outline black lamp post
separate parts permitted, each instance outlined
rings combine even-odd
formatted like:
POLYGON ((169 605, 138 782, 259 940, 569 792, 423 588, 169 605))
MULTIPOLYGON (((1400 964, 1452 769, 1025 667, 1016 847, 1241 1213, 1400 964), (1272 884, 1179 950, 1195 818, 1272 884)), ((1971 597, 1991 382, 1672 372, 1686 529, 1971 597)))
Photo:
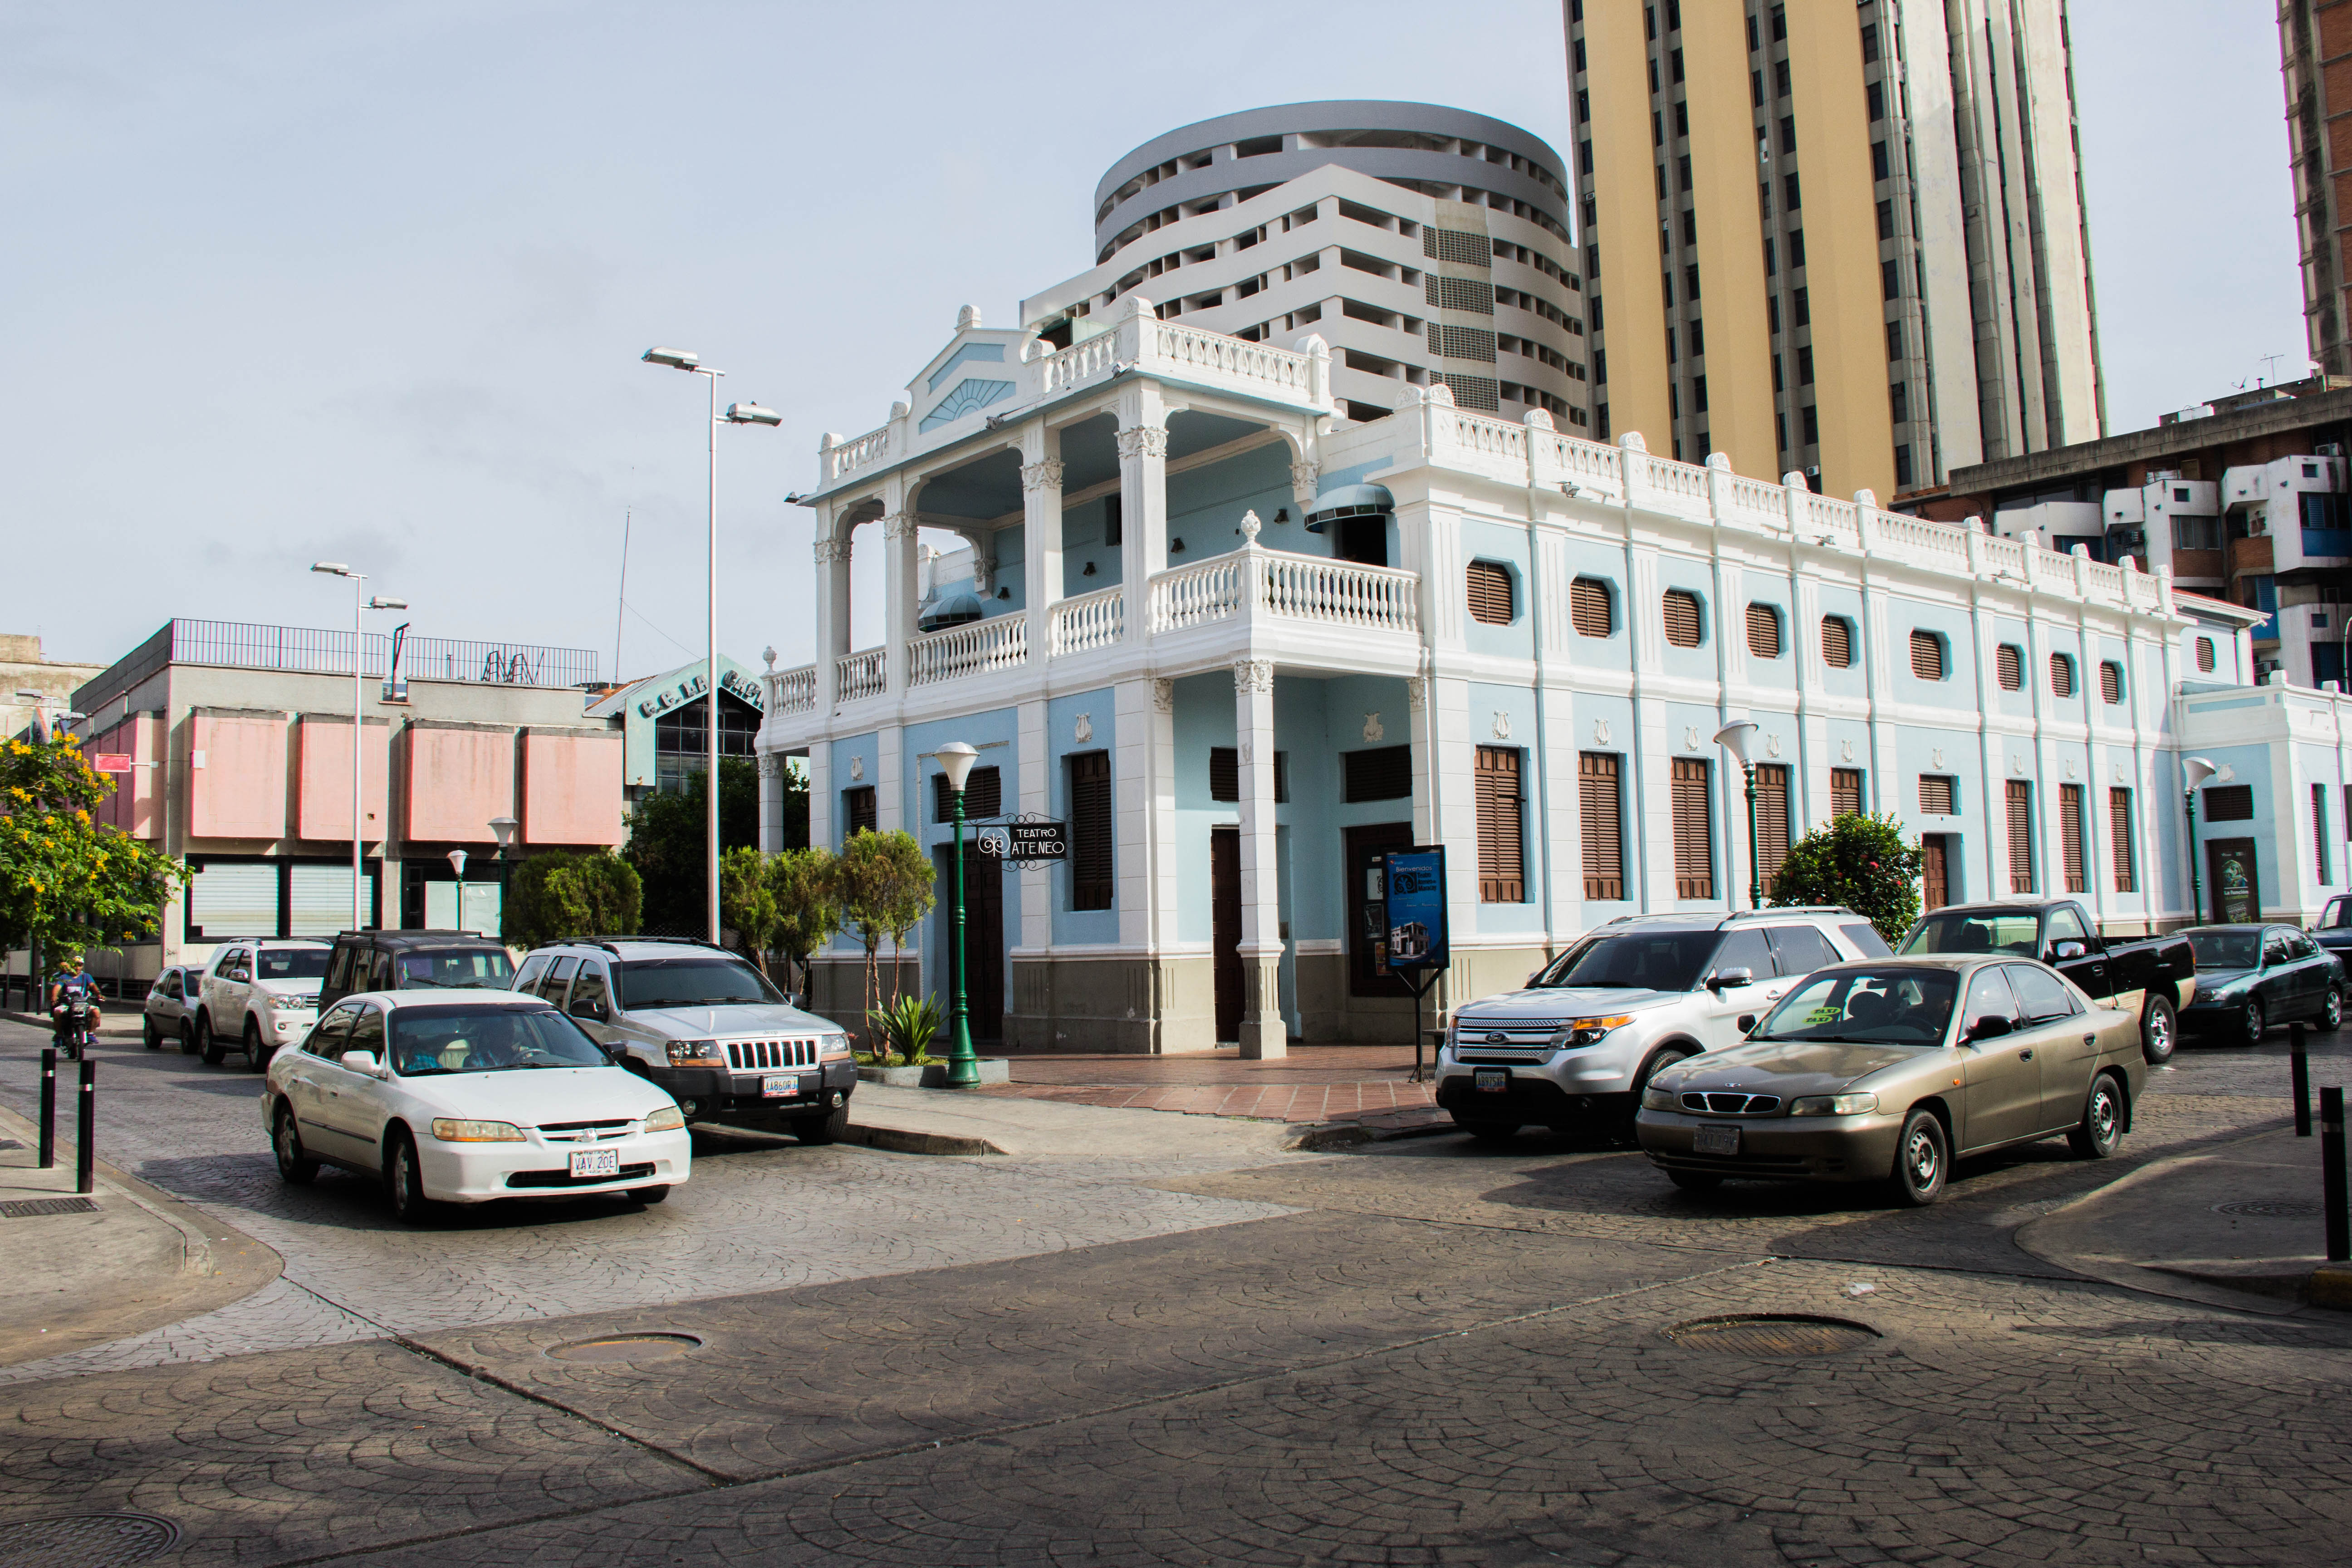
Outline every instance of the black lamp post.
POLYGON ((2192 925, 2201 924, 2201 884, 2198 861, 2195 805, 2196 791, 2220 770, 2209 761, 2201 757, 2187 757, 2181 763, 2184 784, 2184 807, 2187 828, 2187 857, 2192 896, 2192 925))
POLYGON ((953 797, 954 849, 953 854, 952 1009, 947 1083, 951 1088, 973 1087, 980 1082, 978 1064, 971 1044, 967 1017, 964 863, 965 784, 977 757, 977 749, 958 741, 940 746, 935 753, 953 797))
POLYGON ((1748 755, 1748 748, 1759 727, 1754 721, 1743 720, 1728 724, 1717 731, 1713 738, 1738 764, 1743 773, 1747 808, 1750 869, 1749 889, 1751 909, 1760 909, 1760 866, 1757 840, 1757 792, 1753 767, 1748 755))

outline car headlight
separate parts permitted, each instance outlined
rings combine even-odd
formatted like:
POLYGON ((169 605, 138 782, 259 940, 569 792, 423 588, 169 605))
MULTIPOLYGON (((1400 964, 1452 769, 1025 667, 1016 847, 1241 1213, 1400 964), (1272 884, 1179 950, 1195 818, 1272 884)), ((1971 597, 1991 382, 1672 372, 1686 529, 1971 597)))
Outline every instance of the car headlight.
POLYGON ((502 1121, 446 1119, 435 1119, 431 1123, 432 1136, 437 1140, 446 1142, 521 1142, 526 1140, 520 1129, 514 1124, 502 1121))
POLYGON ((1569 1020, 1550 1042, 1552 1048, 1576 1048, 1599 1043, 1609 1033, 1632 1022, 1630 1015, 1576 1018, 1569 1020))
POLYGON ((669 1041, 666 1047, 671 1066, 725 1066, 725 1059, 718 1042, 711 1040, 669 1041))
POLYGON ((1801 1097, 1792 1101, 1790 1110, 1790 1116, 1856 1115, 1873 1113, 1878 1110, 1878 1100, 1874 1092, 1851 1092, 1830 1096, 1801 1097))
POLYGON ((1679 1091, 1653 1085, 1644 1089, 1641 1102, 1643 1109, 1667 1110, 1679 1109, 1679 1091))
POLYGON ((852 1047, 846 1033, 822 1037, 819 1045, 819 1060, 847 1060, 852 1055, 852 1047))
POLYGON ((656 1110, 644 1120, 643 1131, 654 1132, 682 1130, 686 1125, 683 1112, 674 1105, 656 1110))

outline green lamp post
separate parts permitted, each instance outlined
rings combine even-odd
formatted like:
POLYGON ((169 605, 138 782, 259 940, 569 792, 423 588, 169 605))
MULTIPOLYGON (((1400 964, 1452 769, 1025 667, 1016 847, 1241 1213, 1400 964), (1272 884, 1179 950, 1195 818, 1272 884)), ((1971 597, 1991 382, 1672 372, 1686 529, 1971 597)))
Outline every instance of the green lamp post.
POLYGON ((1757 791, 1754 770, 1748 753, 1748 748, 1759 728, 1755 721, 1743 720, 1726 725, 1712 739, 1731 755, 1742 771, 1745 784, 1750 868, 1749 889, 1751 909, 1760 909, 1760 877, 1757 834, 1757 791))
POLYGON ((952 1007, 947 1082, 950 1088, 974 1087, 981 1081, 978 1064, 971 1043, 967 1015, 964 864, 965 784, 977 756, 977 750, 967 743, 956 742, 939 746, 935 754, 952 795, 954 836, 953 868, 952 1007))
POLYGON ((2201 925, 2201 881, 2200 876, 2196 834, 2196 791, 2220 770, 2203 757, 2187 757, 2181 762, 2187 834, 2187 857, 2192 896, 2192 925, 2201 925))

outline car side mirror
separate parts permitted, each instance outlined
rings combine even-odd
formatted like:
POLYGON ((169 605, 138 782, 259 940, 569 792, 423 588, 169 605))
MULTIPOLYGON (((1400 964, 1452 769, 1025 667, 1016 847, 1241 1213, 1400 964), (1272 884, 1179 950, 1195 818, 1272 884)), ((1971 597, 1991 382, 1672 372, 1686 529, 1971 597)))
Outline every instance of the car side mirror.
POLYGON ((1713 973, 1705 983, 1707 988, 1717 993, 1724 989, 1746 986, 1754 983, 1753 972, 1747 968, 1730 968, 1713 973))
POLYGON ((2053 962, 2063 962, 2083 958, 2087 952, 2087 945, 2082 942, 2074 940, 2064 940, 2055 943, 2053 950, 2053 962))
POLYGON ((1966 1038, 1971 1042, 2005 1037, 2014 1032, 2015 1026, 2011 1019, 1996 1016, 1984 1016, 1973 1020, 1969 1026, 1966 1038))
POLYGON ((343 1053, 339 1059, 340 1065, 347 1069, 370 1076, 377 1076, 381 1070, 378 1059, 373 1052, 365 1050, 355 1050, 343 1053))

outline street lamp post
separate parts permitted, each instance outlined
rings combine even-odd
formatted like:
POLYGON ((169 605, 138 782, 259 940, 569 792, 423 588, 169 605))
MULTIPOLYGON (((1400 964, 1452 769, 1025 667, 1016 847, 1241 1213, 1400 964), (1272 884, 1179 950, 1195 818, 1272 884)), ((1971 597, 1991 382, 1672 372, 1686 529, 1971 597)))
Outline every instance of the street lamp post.
POLYGON ((457 900, 456 928, 462 932, 465 929, 463 915, 463 902, 465 887, 464 877, 465 866, 468 858, 467 851, 460 849, 450 850, 447 857, 456 878, 456 894, 457 900))
POLYGON ((364 712, 363 651, 363 616, 366 609, 406 609, 405 599, 367 596, 364 590, 365 575, 340 563, 318 562, 310 569, 314 573, 346 577, 353 582, 355 596, 354 630, 352 861, 353 873, 352 929, 355 931, 365 928, 362 894, 363 859, 363 827, 362 744, 364 712))
POLYGON ((500 937, 504 932, 503 907, 509 893, 510 869, 509 848, 520 826, 517 819, 510 816, 500 816, 488 820, 488 826, 497 843, 500 900, 500 937))
POLYGON ((1742 771, 1745 784, 1750 868, 1750 909, 1760 909, 1760 875, 1757 837, 1757 794, 1754 769, 1748 753, 1748 748, 1759 727, 1754 721, 1742 720, 1727 725, 1716 733, 1713 740, 1731 755, 1742 771))
POLYGON ((951 1088, 975 1087, 981 1080, 971 1043, 967 1015, 963 831, 965 821, 965 784, 978 751, 968 743, 957 742, 940 746, 935 753, 952 794, 954 835, 953 858, 952 1010, 947 1083, 951 1088))
POLYGON ((2204 757, 2189 757, 2182 760, 2184 804, 2187 831, 2187 858, 2192 895, 2192 925, 2201 924, 2201 883, 2198 863, 2198 847, 2196 837, 2195 795, 2198 789, 2220 770, 2204 757))
POLYGON ((718 597, 717 431, 720 424, 779 426, 782 415, 755 404, 731 403, 722 415, 716 402, 717 382, 725 373, 702 365, 695 353, 655 346, 640 356, 646 362, 705 376, 709 391, 708 493, 708 572, 706 682, 707 693, 707 830, 706 860, 708 940, 715 945, 721 942, 719 906, 719 689, 717 661, 718 597))

